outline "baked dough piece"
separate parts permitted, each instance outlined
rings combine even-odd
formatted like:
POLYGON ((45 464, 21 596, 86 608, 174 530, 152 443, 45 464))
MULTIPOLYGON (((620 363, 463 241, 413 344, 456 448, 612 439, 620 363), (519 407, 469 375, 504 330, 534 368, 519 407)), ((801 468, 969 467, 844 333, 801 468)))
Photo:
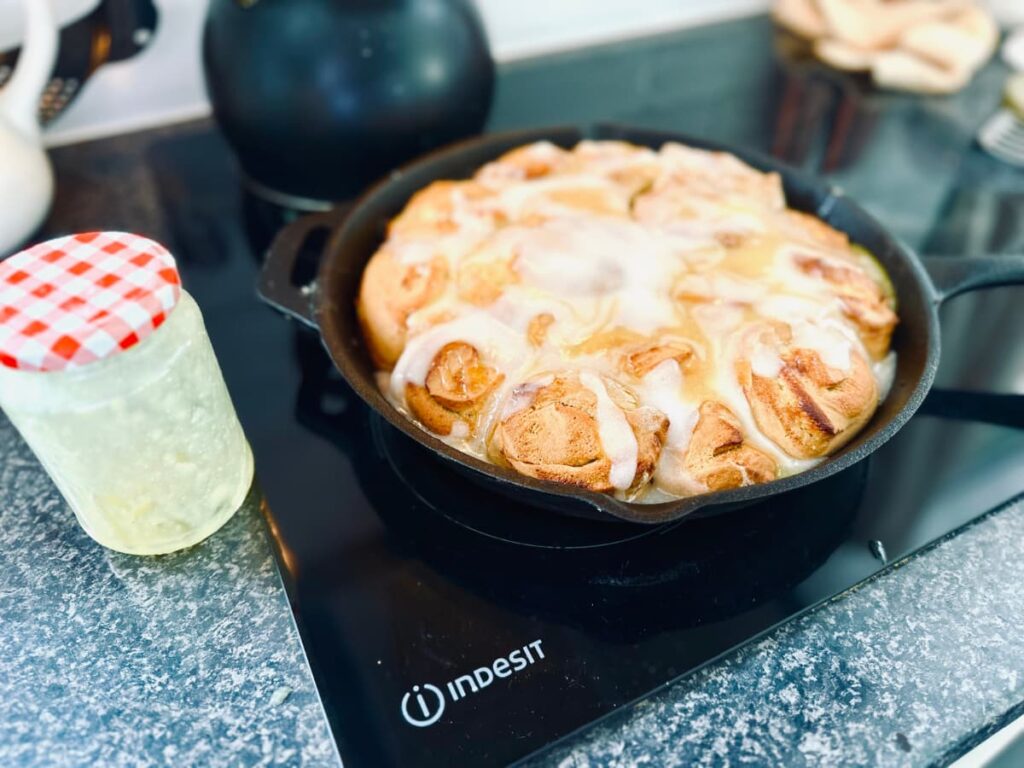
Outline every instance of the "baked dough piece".
POLYGON ((478 350, 466 342, 452 342, 443 346, 433 358, 423 386, 408 382, 405 389, 405 398, 411 412, 432 432, 445 436, 461 431, 461 437, 469 437, 475 433, 481 411, 496 388, 504 379, 504 375, 482 362, 478 350))
POLYGON ((938 20, 908 28, 900 35, 900 48, 948 71, 967 73, 968 77, 990 57, 998 41, 998 28, 990 14, 980 8, 970 7, 950 19, 938 20))
POLYGON ((475 179, 485 185, 502 185, 518 181, 538 179, 547 176, 564 164, 570 155, 568 151, 546 141, 541 141, 515 148, 505 153, 495 160, 484 165, 475 175, 475 179))
POLYGON ((772 9, 772 14, 775 21, 795 34, 801 37, 812 39, 822 36, 828 31, 824 18, 815 0, 777 0, 772 9))
POLYGON ((818 7, 823 15, 831 36, 863 49, 879 49, 896 44, 903 31, 911 26, 936 19, 967 6, 969 0, 901 0, 897 2, 883 2, 879 0, 818 0, 818 7))
POLYGON ((816 57, 839 70, 870 72, 875 83, 883 88, 925 93, 951 93, 962 89, 981 66, 990 58, 998 43, 998 29, 992 14, 977 0, 775 0, 774 17, 779 24, 812 41, 816 57))
POLYGON ((641 379, 663 362, 667 360, 675 360, 683 371, 687 370, 699 356, 696 344, 686 339, 675 336, 666 336, 629 347, 623 352, 619 367, 624 372, 641 379))
MULTIPOLYGON (((600 492, 615 491, 611 478, 613 461, 601 441, 598 396, 573 373, 563 373, 546 380, 518 385, 512 395, 513 408, 500 419, 493 433, 490 445, 492 457, 531 477, 564 483, 600 492)), ((636 466, 627 493, 635 493, 648 483, 655 469, 668 428, 668 419, 656 409, 639 406, 630 392, 610 379, 603 379, 608 395, 624 416, 636 441, 636 466)))
POLYGON ((815 41, 813 46, 815 55, 824 62, 839 70, 857 72, 861 72, 870 70, 881 53, 878 49, 863 48, 846 41, 830 37, 821 37, 815 41))
POLYGON ((394 242, 424 241, 436 246, 439 252, 443 251, 444 236, 456 233, 461 227, 455 211, 460 207, 472 206, 474 214, 490 219, 490 223, 501 223, 501 211, 495 204, 496 196, 495 192, 483 185, 468 181, 436 181, 414 194, 400 214, 389 223, 388 236, 394 242))
POLYGON ((641 147, 622 141, 581 141, 572 152, 572 158, 563 166, 567 171, 582 170, 596 173, 623 190, 631 198, 649 188, 662 171, 657 153, 645 147, 641 147))
MULTIPOLYGON (((634 200, 633 215, 638 221, 649 224, 665 224, 677 219, 697 219, 705 217, 722 203, 745 204, 753 208, 763 207, 772 210, 781 210, 786 205, 780 176, 776 173, 762 173, 744 163, 729 153, 696 149, 673 143, 666 143, 659 153, 666 169, 648 191, 641 194, 634 200)), ((718 209, 716 219, 721 217, 722 211, 718 209)))
POLYGON ((891 337, 898 320, 891 306, 891 300, 883 291, 881 286, 859 267, 831 257, 796 253, 792 258, 797 267, 805 274, 823 282, 840 300, 843 314, 856 324, 861 340, 874 359, 880 359, 888 353, 891 337))
POLYGON ((967 68, 947 69, 928 60, 904 50, 891 50, 878 54, 872 65, 872 73, 876 83, 884 88, 930 94, 939 94, 954 93, 960 90, 968 83, 973 72, 967 68))
POLYGON ((699 409, 699 415, 687 449, 684 466, 694 480, 711 492, 770 481, 777 476, 777 464, 770 456, 746 443, 740 422, 732 411, 719 402, 709 400, 702 403, 699 409))
POLYGON ((782 216, 785 232, 795 240, 806 243, 817 248, 848 253, 850 244, 848 236, 815 216, 801 211, 791 210, 786 210, 782 216))
POLYGON ((781 176, 775 173, 761 173, 729 153, 696 149, 668 142, 659 153, 664 166, 662 174, 648 188, 636 194, 632 201, 632 217, 645 225, 667 228, 695 237, 704 237, 726 248, 737 248, 762 230, 761 214, 765 211, 778 211, 786 208, 781 176))
POLYGON ((411 314, 426 307, 442 295, 448 286, 450 274, 447 260, 438 255, 425 262, 402 263, 393 249, 385 246, 372 257, 364 272, 357 304, 357 313, 372 359, 378 368, 390 370, 401 355, 406 343, 408 333, 407 320, 411 314))
POLYGON ((788 325, 775 323, 756 330, 750 355, 736 359, 736 374, 760 431, 792 457, 806 459, 820 457, 835 451, 851 439, 875 412, 878 400, 877 383, 863 355, 853 348, 849 348, 849 363, 847 369, 827 365, 818 351, 795 346, 788 325), (769 375, 758 371, 753 359, 766 351, 777 358, 777 369, 769 375))

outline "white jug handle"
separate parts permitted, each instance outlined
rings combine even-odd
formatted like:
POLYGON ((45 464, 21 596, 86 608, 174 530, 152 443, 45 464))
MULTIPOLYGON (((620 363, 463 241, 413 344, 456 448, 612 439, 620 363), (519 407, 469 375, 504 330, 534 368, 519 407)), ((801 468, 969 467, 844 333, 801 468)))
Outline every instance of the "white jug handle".
POLYGON ((40 130, 37 115, 39 102, 56 62, 58 33, 50 0, 21 0, 26 20, 23 42, 14 74, 0 93, 0 116, 24 135, 33 139, 38 138, 40 130))

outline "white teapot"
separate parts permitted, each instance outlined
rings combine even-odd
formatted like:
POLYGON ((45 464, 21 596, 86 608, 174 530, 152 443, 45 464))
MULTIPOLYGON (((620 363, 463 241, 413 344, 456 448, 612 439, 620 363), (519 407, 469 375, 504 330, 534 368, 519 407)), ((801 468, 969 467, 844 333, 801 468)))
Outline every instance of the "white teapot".
POLYGON ((21 50, 15 72, 0 93, 0 256, 6 255, 30 236, 43 220, 49 209, 53 194, 53 172, 41 142, 41 133, 37 115, 38 103, 55 64, 58 34, 49 0, 21 0, 26 22, 21 50))

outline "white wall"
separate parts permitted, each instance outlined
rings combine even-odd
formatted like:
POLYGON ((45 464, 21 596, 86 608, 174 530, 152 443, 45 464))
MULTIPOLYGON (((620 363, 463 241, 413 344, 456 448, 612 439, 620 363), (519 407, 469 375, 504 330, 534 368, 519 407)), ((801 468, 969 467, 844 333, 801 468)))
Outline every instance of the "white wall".
POLYGON ((627 38, 767 10, 770 0, 476 0, 485 20, 496 59, 503 61, 594 43, 627 38))
MULTIPOLYGON (((160 26, 148 50, 130 60, 102 67, 87 84, 73 106, 47 129, 47 143, 57 145, 204 115, 209 112, 203 88, 199 54, 201 28, 207 0, 155 0, 161 12, 160 26)), ((631 37, 766 10, 770 0, 478 0, 496 58, 502 62, 583 45, 631 37)), ((11 22, 12 14, 0 15, 0 40, 5 37, 3 25, 11 22)))

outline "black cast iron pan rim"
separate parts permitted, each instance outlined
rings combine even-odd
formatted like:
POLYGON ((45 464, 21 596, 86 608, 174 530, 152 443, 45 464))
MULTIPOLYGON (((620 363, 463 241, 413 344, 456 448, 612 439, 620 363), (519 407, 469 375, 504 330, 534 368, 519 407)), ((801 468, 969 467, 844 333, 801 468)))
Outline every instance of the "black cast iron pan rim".
MULTIPOLYGON (((911 250, 838 188, 759 153, 679 133, 603 123, 586 127, 558 126, 484 135, 438 149, 406 165, 374 185, 343 213, 314 214, 324 226, 333 227, 314 283, 303 292, 306 307, 289 306, 275 298, 276 288, 268 284, 266 272, 260 290, 265 299, 317 328, 324 345, 340 372, 360 397, 394 427, 447 460, 511 492, 523 491, 584 502, 598 514, 593 517, 648 524, 661 524, 701 512, 712 513, 801 487, 837 473, 870 455, 895 434, 917 410, 932 384, 939 359, 939 338, 936 306, 949 295, 937 291, 919 259, 911 250), (584 138, 618 138, 643 144, 677 141, 693 146, 727 151, 758 168, 782 172, 788 183, 797 183, 821 198, 814 213, 823 215, 840 203, 886 238, 912 274, 913 281, 926 297, 927 352, 922 373, 901 409, 872 436, 859 441, 856 436, 850 445, 807 471, 765 483, 653 504, 626 502, 613 496, 528 477, 461 452, 420 427, 388 402, 372 377, 364 377, 353 357, 359 354, 362 339, 343 336, 332 319, 337 311, 355 311, 350 307, 339 307, 324 288, 332 284, 332 274, 344 266, 343 245, 351 234, 356 213, 372 205, 406 177, 431 165, 455 160, 469 152, 494 150, 493 158, 508 148, 542 139, 578 140, 584 138)), ((366 260, 357 265, 360 273, 366 260)))

